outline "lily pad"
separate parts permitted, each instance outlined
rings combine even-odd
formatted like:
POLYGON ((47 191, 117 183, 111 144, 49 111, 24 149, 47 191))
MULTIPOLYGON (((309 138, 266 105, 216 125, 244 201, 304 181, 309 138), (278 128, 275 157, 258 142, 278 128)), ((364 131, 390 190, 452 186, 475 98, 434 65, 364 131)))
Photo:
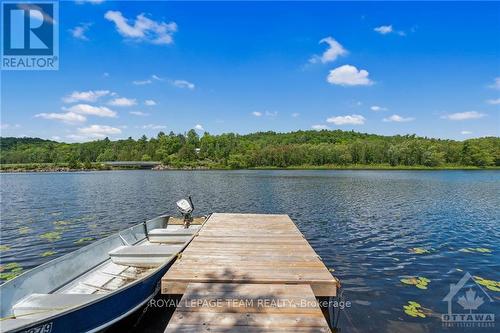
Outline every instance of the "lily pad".
POLYGON ((405 309, 404 312, 408 315, 413 316, 411 317, 416 317, 418 316, 417 312, 413 309, 405 309))
POLYGON ((21 265, 19 263, 13 262, 11 263, 10 263, 3 265, 3 269, 6 270, 12 270, 16 269, 21 268, 21 265))
POLYGON ((500 292, 500 287, 495 286, 491 285, 487 285, 486 288, 493 291, 498 292, 500 292))
POLYGON ((56 226, 63 226, 71 224, 71 222, 70 221, 58 220, 60 221, 55 221, 52 223, 56 226))
POLYGON ((7 281, 12 279, 16 277, 21 274, 22 271, 9 271, 11 272, 0 273, 0 279, 3 280, 7 281))
POLYGON ((432 281, 431 280, 425 277, 421 277, 415 276, 417 277, 404 278, 400 280, 403 284, 411 285, 415 285, 417 288, 422 289, 427 289, 428 284, 432 281))
POLYGON ((18 229, 18 233, 22 235, 24 234, 28 234, 32 229, 26 226, 23 226, 18 229))
POLYGON ((61 237, 61 232, 53 231, 55 232, 48 232, 41 235, 40 234, 40 238, 44 239, 45 240, 53 242, 59 240, 61 237))
POLYGON ((479 284, 483 286, 492 291, 499 292, 500 292, 500 281, 496 281, 483 278, 479 276, 473 276, 474 281, 479 284))
POLYGON ((0 279, 3 280, 9 280, 16 277, 17 276, 22 273, 23 269, 18 263, 14 262, 2 266, 0 270, 0 279))
POLYGON ((406 279, 401 279, 400 281, 405 284, 412 285, 416 285, 418 282, 419 281, 415 278, 404 278, 406 279))
POLYGON ((87 242, 89 242, 95 239, 91 237, 84 237, 74 242, 76 244, 81 244, 87 242))
POLYGON ((489 253, 493 252, 492 250, 487 248, 481 247, 474 248, 470 247, 466 248, 463 248, 459 250, 459 252, 470 253, 489 253))
POLYGON ((426 254, 431 252, 427 249, 418 247, 413 247, 415 248, 410 248, 409 251, 410 253, 417 254, 426 254))
POLYGON ((427 316, 424 312, 425 309, 428 313, 430 310, 423 308, 419 303, 412 301, 408 301, 408 305, 404 305, 403 308, 404 312, 408 315, 412 317, 417 317, 424 318, 427 316))
POLYGON ((51 256, 57 253, 58 252, 52 251, 46 251, 42 253, 41 256, 44 257, 51 256))

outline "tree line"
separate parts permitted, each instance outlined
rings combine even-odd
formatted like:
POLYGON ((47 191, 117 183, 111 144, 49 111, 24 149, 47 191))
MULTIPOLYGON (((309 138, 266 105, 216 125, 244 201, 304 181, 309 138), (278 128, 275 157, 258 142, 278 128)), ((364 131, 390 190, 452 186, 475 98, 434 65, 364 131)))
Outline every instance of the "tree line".
POLYGON ((76 168, 106 161, 160 161, 166 165, 174 167, 191 167, 202 166, 216 168, 288 167, 313 166, 324 166, 377 165, 418 167, 463 166, 474 166, 479 167, 500 166, 500 137, 489 137, 460 141, 428 138, 411 135, 386 136, 338 130, 306 131, 298 131, 287 133, 261 132, 244 135, 231 133, 212 135, 206 132, 200 137, 194 129, 182 134, 160 132, 156 137, 148 138, 144 135, 136 140, 130 138, 122 140, 112 141, 108 138, 84 143, 65 143, 35 138, 16 138, 10 137, 0 138, 0 164, 43 163, 66 164, 76 168))

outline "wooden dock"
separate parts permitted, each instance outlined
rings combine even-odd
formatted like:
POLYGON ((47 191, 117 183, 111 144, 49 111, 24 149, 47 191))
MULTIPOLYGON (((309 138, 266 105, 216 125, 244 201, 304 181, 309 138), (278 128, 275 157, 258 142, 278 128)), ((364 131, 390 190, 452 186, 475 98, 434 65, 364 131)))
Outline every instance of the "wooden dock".
POLYGON ((317 303, 316 297, 336 296, 339 282, 326 267, 290 218, 286 215, 240 214, 225 214, 215 213, 210 216, 196 236, 162 279, 162 294, 184 294, 165 332, 291 332, 330 332, 328 325, 317 303))

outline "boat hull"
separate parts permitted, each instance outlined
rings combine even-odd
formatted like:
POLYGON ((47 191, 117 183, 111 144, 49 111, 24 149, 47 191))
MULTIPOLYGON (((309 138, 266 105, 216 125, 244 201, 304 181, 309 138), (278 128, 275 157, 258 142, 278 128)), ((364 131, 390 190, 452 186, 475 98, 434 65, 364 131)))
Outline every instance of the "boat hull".
POLYGON ((112 295, 106 296, 92 303, 57 316, 45 319, 32 324, 14 329, 7 328, 7 330, 0 326, 2 332, 31 333, 56 333, 79 332, 95 332, 103 329, 134 312, 150 300, 159 290, 159 282, 161 278, 172 264, 170 263, 145 279, 112 295))
MULTIPOLYGON (((159 281, 175 260, 177 254, 185 248, 198 229, 193 227, 192 237, 188 237, 184 244, 168 244, 164 245, 148 244, 148 231, 165 228, 175 231, 183 227, 174 225, 169 226, 169 216, 163 215, 126 229, 53 260, 24 273, 0 286, 1 301, 0 306, 0 332, 50 333, 55 332, 94 332, 104 329, 137 310, 157 294, 160 289, 159 281), (108 277, 121 279, 121 271, 112 271, 117 266, 109 254, 118 248, 124 248, 124 254, 140 254, 142 258, 149 259, 149 253, 161 253, 163 260, 157 268, 146 268, 147 272, 142 272, 132 281, 116 288, 103 285, 109 282, 108 277), (69 298, 64 301, 60 297, 49 300, 42 298, 49 294, 67 295, 71 294, 100 296, 98 298, 80 303, 69 298), (166 248, 171 255, 167 257, 155 247, 166 248)), ((126 281, 133 273, 125 272, 126 281)))

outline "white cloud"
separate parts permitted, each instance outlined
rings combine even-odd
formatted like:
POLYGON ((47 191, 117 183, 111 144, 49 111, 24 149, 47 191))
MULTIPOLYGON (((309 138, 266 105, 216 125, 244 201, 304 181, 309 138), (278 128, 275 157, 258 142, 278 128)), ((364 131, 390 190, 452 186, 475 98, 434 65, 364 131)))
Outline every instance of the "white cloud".
POLYGON ((60 141, 61 139, 61 137, 59 136, 51 136, 51 139, 55 141, 60 141))
POLYGON ((492 105, 496 105, 500 104, 500 98, 496 98, 498 99, 491 99, 486 101, 487 103, 492 105))
POLYGON ((500 77, 496 77, 495 79, 494 77, 494 83, 490 85, 489 84, 489 88, 496 89, 496 90, 500 90, 500 77))
POLYGON ((256 117, 262 117, 264 115, 268 117, 275 117, 279 114, 278 113, 277 111, 267 111, 263 112, 255 111, 251 113, 251 114, 256 117))
POLYGON ((142 126, 142 129, 155 129, 153 130, 161 129, 165 129, 168 127, 164 125, 151 124, 147 124, 142 126))
POLYGON ((110 103, 107 104, 114 106, 126 107, 131 106, 137 105, 137 103, 136 99, 131 99, 123 97, 119 97, 121 98, 116 98, 108 102, 110 103))
POLYGON ((188 89, 192 90, 195 89, 195 84, 192 83, 188 81, 184 80, 174 80, 170 82, 175 86, 175 87, 188 89))
POLYGON ((128 113, 130 113, 130 114, 138 116, 148 116, 151 114, 140 111, 132 111, 128 113))
POLYGON ((362 125, 364 124, 366 119, 361 115, 360 115, 352 114, 354 115, 339 116, 331 117, 326 120, 328 123, 332 123, 336 125, 362 125))
POLYGON ((395 114, 383 119, 384 122, 409 122, 415 120, 415 118, 411 117, 403 117, 396 114, 395 114))
POLYGON ((315 130, 323 130, 328 129, 330 128, 326 125, 316 124, 318 125, 312 125, 311 128, 315 130))
POLYGON ((397 34, 401 36, 406 36, 406 34, 404 31, 396 30, 394 29, 392 25, 384 25, 374 28, 374 31, 380 34, 384 35, 388 34, 393 33, 397 34))
POLYGON ((300 116, 300 113, 295 112, 291 114, 292 117, 296 118, 300 116))
POLYGON ((367 85, 371 85, 374 83, 369 78, 369 72, 365 70, 358 70, 355 66, 349 65, 344 65, 331 70, 327 78, 327 82, 338 85, 347 86, 367 85))
POLYGON ((174 22, 164 23, 166 22, 157 22, 146 17, 144 13, 138 15, 135 20, 129 20, 123 16, 121 12, 117 11, 107 11, 104 17, 108 20, 115 23, 117 31, 124 37, 130 40, 141 42, 148 42, 153 44, 164 45, 173 43, 173 35, 177 30, 177 24, 174 22))
POLYGON ((106 125, 90 125, 90 126, 82 128, 78 128, 78 133, 85 136, 89 137, 98 138, 103 138, 109 135, 119 134, 122 132, 120 128, 113 127, 106 125))
POLYGON ((146 80, 136 80, 131 82, 135 85, 144 85, 151 84, 152 82, 152 80, 148 79, 146 80))
POLYGON ((160 81, 164 81, 164 79, 154 74, 151 76, 154 80, 160 81))
POLYGON ((370 107, 371 110, 377 112, 382 111, 386 111, 389 110, 385 107, 383 107, 375 105, 370 107))
POLYGON ((374 32, 375 31, 379 33, 384 35, 393 32, 393 28, 392 25, 384 25, 374 28, 374 32))
POLYGON ((86 121, 86 117, 82 115, 78 114, 74 112, 68 112, 66 113, 40 113, 35 115, 35 117, 50 120, 55 120, 70 124, 81 123, 86 121))
POLYGON ((473 133, 472 131, 464 130, 460 132, 462 135, 469 135, 473 133))
POLYGON ((78 114, 91 115, 101 117, 116 117, 117 113, 114 111, 106 107, 102 106, 94 106, 86 104, 78 104, 72 106, 68 108, 63 108, 63 110, 78 114))
POLYGON ((335 39, 331 37, 328 37, 321 39, 319 43, 324 43, 328 44, 328 48, 321 56, 315 55, 309 59, 309 63, 319 63, 317 62, 326 63, 331 62, 336 60, 340 56, 344 56, 348 54, 348 51, 339 43, 335 39))
POLYGON ((84 23, 80 25, 73 28, 74 29, 69 29, 70 32, 74 38, 82 40, 87 41, 89 40, 87 36, 85 34, 88 30, 92 24, 93 23, 84 23))
POLYGON ((150 99, 146 100, 145 100, 144 104, 147 106, 154 106, 158 104, 154 101, 155 100, 150 99))
POLYGON ((466 111, 468 112, 463 112, 455 113, 447 115, 441 117, 442 119, 446 119, 456 121, 468 120, 473 119, 477 119, 481 118, 485 116, 485 114, 475 111, 466 111))
POLYGON ((87 91, 74 91, 69 95, 63 98, 64 103, 72 103, 80 101, 90 102, 94 102, 98 100, 99 98, 110 94, 109 90, 91 90, 87 91))
POLYGON ((7 129, 20 128, 21 126, 22 125, 16 124, 0 123, 0 129, 4 130, 7 129))
POLYGON ((110 76, 110 74, 108 72, 104 72, 102 76, 105 78, 111 77, 110 76))
POLYGON ((196 124, 194 127, 194 129, 201 131, 204 131, 204 129, 202 125, 200 124, 196 124))

